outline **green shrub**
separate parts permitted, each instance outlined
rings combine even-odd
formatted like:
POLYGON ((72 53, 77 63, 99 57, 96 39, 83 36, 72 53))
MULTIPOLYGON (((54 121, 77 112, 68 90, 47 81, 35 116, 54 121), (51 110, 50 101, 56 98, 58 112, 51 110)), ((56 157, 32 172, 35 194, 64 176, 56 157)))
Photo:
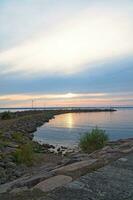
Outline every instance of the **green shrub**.
POLYGON ((28 143, 30 144, 25 144, 20 146, 20 148, 16 150, 13 154, 14 158, 14 161, 18 164, 25 164, 29 166, 32 165, 34 158, 34 152, 32 146, 32 144, 28 143))
POLYGON ((12 113, 10 111, 6 111, 2 113, 1 118, 3 120, 11 119, 12 117, 12 113))
POLYGON ((79 144, 80 147, 83 152, 90 153, 96 150, 103 148, 106 144, 108 140, 108 137, 104 130, 103 130, 96 128, 94 129, 90 132, 86 133, 82 136, 81 136, 79 144))

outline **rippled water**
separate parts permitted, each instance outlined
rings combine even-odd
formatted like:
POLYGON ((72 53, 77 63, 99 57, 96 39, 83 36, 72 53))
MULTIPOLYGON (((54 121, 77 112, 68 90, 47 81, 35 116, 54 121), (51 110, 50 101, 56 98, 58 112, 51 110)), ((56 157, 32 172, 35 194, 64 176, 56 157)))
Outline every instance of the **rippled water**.
POLYGON ((60 144, 64 145, 69 146, 77 144, 81 134, 97 126, 100 128, 104 129, 109 136, 110 140, 117 140, 117 139, 133 137, 133 109, 132 108, 128 109, 119 109, 115 112, 104 112, 82 113, 71 113, 55 116, 55 119, 51 119, 49 123, 45 123, 42 127, 38 128, 37 132, 35 132, 34 136, 34 140, 35 140, 46 143, 55 144, 60 144))

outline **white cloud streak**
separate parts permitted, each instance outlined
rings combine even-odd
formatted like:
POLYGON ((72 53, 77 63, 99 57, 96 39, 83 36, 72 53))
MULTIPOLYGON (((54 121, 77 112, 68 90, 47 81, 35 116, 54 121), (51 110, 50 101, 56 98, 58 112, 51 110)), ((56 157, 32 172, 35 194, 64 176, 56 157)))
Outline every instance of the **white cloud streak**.
POLYGON ((46 27, 43 27, 41 31, 39 28, 38 33, 35 38, 28 39, 17 45, 13 47, 0 52, 0 59, 1 73, 5 74, 12 73, 20 73, 23 75, 36 75, 56 73, 67 74, 77 73, 93 66, 92 64, 100 60, 112 59, 117 57, 126 55, 133 54, 133 37, 132 39, 133 32, 132 11, 130 7, 123 7, 119 10, 114 10, 108 7, 104 6, 98 6, 96 3, 96 6, 89 7, 79 13, 75 15, 70 20, 70 17, 64 19, 55 25, 51 26, 51 28, 46 31, 46 27))
POLYGON ((40 94, 36 93, 38 94, 19 94, 5 95, 1 95, 0 98, 1 101, 5 100, 10 101, 23 101, 34 100, 32 99, 37 100, 52 100, 65 99, 82 98, 87 98, 98 97, 102 97, 106 95, 105 93, 74 93, 58 94, 40 94))

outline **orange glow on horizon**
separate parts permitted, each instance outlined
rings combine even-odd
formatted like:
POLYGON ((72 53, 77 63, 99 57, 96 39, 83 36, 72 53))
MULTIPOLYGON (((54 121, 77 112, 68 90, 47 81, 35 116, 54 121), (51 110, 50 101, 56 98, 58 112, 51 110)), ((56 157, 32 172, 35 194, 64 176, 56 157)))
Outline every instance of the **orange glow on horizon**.
POLYGON ((32 105, 32 100, 33 102, 33 106, 36 107, 57 107, 55 106, 62 107, 71 107, 78 106, 76 107, 85 106, 104 106, 123 105, 133 105, 133 95, 131 94, 127 94, 121 95, 123 94, 117 94, 113 95, 106 93, 68 93, 64 94, 19 94, 5 95, 1 95, 0 98, 0 107, 31 107, 32 105))
MULTIPOLYGON (((128 102, 128 101, 121 102, 110 100, 103 99, 101 100, 96 99, 90 100, 82 99, 82 100, 77 99, 73 101, 70 100, 66 101, 65 100, 59 101, 47 101, 43 103, 38 101, 35 101, 34 104, 34 108, 39 107, 82 107, 93 106, 91 107, 100 106, 116 106, 114 105, 122 106, 127 105, 131 106, 133 105, 132 102, 128 102)), ((6 104, 1 104, 0 108, 1 107, 32 107, 30 101, 26 102, 20 103, 9 103, 5 105, 6 104)))

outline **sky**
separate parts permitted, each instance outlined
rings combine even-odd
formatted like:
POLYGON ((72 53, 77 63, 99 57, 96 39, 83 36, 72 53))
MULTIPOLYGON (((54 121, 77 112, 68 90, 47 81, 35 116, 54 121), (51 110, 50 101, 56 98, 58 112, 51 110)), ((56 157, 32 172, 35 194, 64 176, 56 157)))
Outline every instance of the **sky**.
POLYGON ((0 0, 0 107, 30 107, 33 99, 34 101, 34 106, 133 106, 133 27, 133 0, 67 0, 25 0, 21 1, 17 0, 0 0))

